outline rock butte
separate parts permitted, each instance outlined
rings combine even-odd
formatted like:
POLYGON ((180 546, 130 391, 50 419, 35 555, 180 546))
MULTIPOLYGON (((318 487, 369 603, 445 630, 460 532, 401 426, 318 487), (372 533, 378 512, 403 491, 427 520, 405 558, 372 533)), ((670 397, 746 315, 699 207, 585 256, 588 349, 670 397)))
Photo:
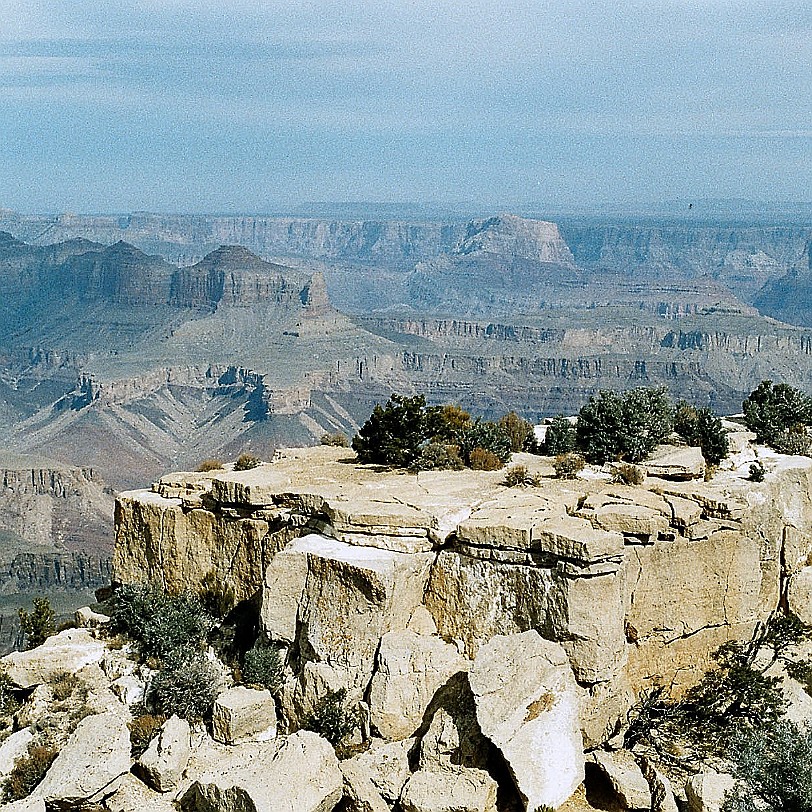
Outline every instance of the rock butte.
MULTIPOLYGON (((286 691, 283 712, 293 717, 310 707, 326 689, 344 687, 362 698, 374 680, 373 697, 403 696, 407 708, 372 708, 373 719, 420 718, 440 677, 456 659, 443 652, 441 639, 471 660, 493 636, 534 630, 564 647, 581 690, 580 722, 587 745, 606 740, 639 692, 657 683, 681 689, 695 682, 708 667, 710 653, 726 640, 747 637, 777 606, 787 580, 803 581, 812 546, 812 459, 759 454, 769 469, 764 483, 747 481, 747 464, 756 452, 741 432, 736 457, 709 482, 696 478, 698 449, 660 449, 643 487, 621 486, 599 471, 569 482, 552 478, 551 460, 524 454, 513 457, 543 477, 540 487, 514 490, 501 484, 505 473, 468 471, 394 472, 356 464, 351 450, 327 447, 288 449, 251 471, 168 474, 147 490, 121 493, 117 502, 114 577, 117 582, 156 581, 175 593, 199 582, 209 571, 232 586, 238 599, 260 600, 263 627, 269 638, 290 644, 299 656, 295 683, 286 691), (438 645, 380 644, 385 635, 408 630, 413 619, 427 613, 438 645), (404 692, 395 685, 417 662, 440 671, 404 692)), ((415 731, 380 723, 403 738, 415 731)))

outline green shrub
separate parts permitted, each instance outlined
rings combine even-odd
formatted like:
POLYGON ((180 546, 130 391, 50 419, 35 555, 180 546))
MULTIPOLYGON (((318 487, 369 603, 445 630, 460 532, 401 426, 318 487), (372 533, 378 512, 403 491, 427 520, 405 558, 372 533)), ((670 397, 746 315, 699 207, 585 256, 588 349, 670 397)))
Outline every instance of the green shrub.
POLYGON ((743 401, 743 410, 747 427, 756 433, 756 441, 772 446, 776 439, 796 425, 806 426, 812 422, 812 400, 801 391, 786 384, 774 384, 769 380, 765 380, 743 401))
POLYGON ((615 481, 628 485, 638 486, 643 484, 646 478, 646 472, 644 468, 630 463, 621 462, 614 465, 613 472, 615 481))
POLYGON ((254 646, 245 653, 243 662, 242 673, 243 681, 247 684, 260 685, 275 694, 281 687, 284 680, 284 666, 278 647, 258 641, 254 646))
POLYGON ((13 682, 4 669, 0 667, 0 719, 8 719, 18 710, 21 704, 18 695, 19 688, 13 682))
POLYGON ((476 447, 468 454, 469 465, 472 470, 489 471, 493 471, 501 469, 504 464, 500 458, 493 452, 482 448, 476 447))
POLYGON ((812 438, 808 435, 805 427, 799 424, 796 424, 788 429, 777 433, 773 439, 771 445, 779 453, 790 455, 809 455, 812 444, 812 438))
POLYGON ((25 649, 35 648, 45 642, 48 637, 55 633, 55 614, 47 597, 38 597, 33 599, 33 608, 31 614, 21 607, 18 612, 21 630, 25 639, 25 649))
POLYGON ((812 808, 812 726, 801 728, 784 719, 773 726, 759 727, 745 734, 733 737, 726 752, 733 774, 740 782, 726 795, 721 812, 810 812, 812 808))
POLYGON ((518 464, 510 467, 506 471, 504 484, 509 487, 522 487, 529 486, 534 487, 540 485, 540 477, 536 474, 531 473, 525 465, 518 464))
POLYGON ((349 440, 345 434, 339 432, 337 433, 326 433, 320 437, 320 444, 323 445, 335 447, 349 447, 349 440))
POLYGON ((219 459, 209 458, 201 461, 195 470, 198 472, 206 472, 223 469, 223 464, 219 459))
POLYGON ((423 445, 441 431, 442 425, 439 409, 426 409, 425 398, 421 395, 409 397, 393 394, 384 407, 377 403, 370 416, 353 439, 352 446, 360 462, 399 467, 412 467, 418 459, 423 445))
POLYGON ((505 432, 509 440, 511 452, 519 452, 529 450, 535 447, 535 435, 533 425, 512 411, 500 418, 498 423, 499 427, 505 432))
POLYGON ((763 465, 759 462, 755 462, 749 465, 749 474, 748 479, 753 482, 760 482, 764 481, 766 471, 763 465))
POLYGON ((471 424, 472 420, 471 415, 464 409, 460 406, 455 404, 447 404, 439 409, 440 425, 437 435, 438 440, 456 444, 461 433, 471 424))
MULTIPOLYGON (((470 467, 475 468, 472 462, 472 454, 477 449, 486 451, 497 457, 500 462, 499 468, 511 458, 511 438, 503 427, 496 423, 476 419, 459 434, 460 454, 470 467)), ((484 470, 497 470, 494 468, 488 468, 484 470)))
POLYGON ((418 458, 413 467, 417 470, 459 470, 465 467, 457 446, 438 442, 430 442, 422 447, 418 458))
POLYGON ((357 715, 346 707, 346 689, 342 689, 329 693, 319 701, 313 711, 302 723, 302 728, 315 732, 327 739, 335 748, 341 745, 349 736, 358 724, 357 715))
MULTIPOLYGON (((69 672, 61 672, 51 676, 48 681, 53 699, 57 702, 61 702, 71 697, 80 686, 85 687, 81 681, 76 675, 69 672)), ((84 693, 86 697, 86 689, 84 693)))
POLYGON ((30 795, 43 778, 58 754, 58 749, 49 743, 32 742, 28 747, 27 753, 17 759, 3 786, 5 801, 11 802, 23 799, 30 795))
POLYGON ((240 455, 234 465, 234 471, 246 471, 255 468, 261 464, 262 460, 257 456, 249 452, 245 452, 240 455))
POLYGON ((188 720, 198 720, 208 716, 219 691, 219 673, 215 665, 207 659, 204 654, 194 651, 174 651, 165 658, 159 671, 153 676, 149 691, 150 700, 157 711, 167 716, 175 714, 188 720))
POLYGON ((130 637, 138 646, 142 656, 163 659, 171 652, 183 648, 187 650, 200 648, 213 624, 212 618, 206 613, 199 598, 188 593, 171 596, 153 586, 137 585, 122 585, 115 592, 112 602, 110 631, 114 633, 121 632, 130 637))
POLYGON ((572 452, 559 455, 555 458, 553 465, 556 477, 563 479, 572 479, 576 478, 578 473, 585 467, 585 461, 582 455, 572 452))
POLYGON ((707 408, 696 408, 682 400, 677 406, 674 419, 674 431, 680 435, 689 445, 700 447, 705 461, 710 465, 717 465, 729 454, 729 444, 727 435, 720 418, 707 408))
POLYGON ((573 451, 576 447, 576 429, 574 424, 561 414, 552 420, 551 424, 547 427, 544 439, 541 445, 541 452, 547 456, 555 456, 573 451))
POLYGON ((576 432, 578 446, 583 450, 588 461, 601 464, 613 460, 641 461, 668 437, 672 429, 673 410, 665 388, 640 388, 623 393, 604 390, 597 396, 592 396, 579 413, 576 432))

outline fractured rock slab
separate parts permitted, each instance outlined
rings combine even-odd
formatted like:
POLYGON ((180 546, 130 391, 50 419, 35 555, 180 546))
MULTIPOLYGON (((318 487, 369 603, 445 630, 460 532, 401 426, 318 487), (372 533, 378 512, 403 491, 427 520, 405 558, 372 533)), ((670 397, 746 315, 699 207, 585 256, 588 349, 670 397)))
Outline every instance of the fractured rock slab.
POLYGON ((477 718, 483 732, 502 753, 528 811, 543 806, 558 807, 571 795, 584 778, 584 750, 578 715, 578 696, 577 687, 566 653, 560 645, 543 639, 536 631, 506 636, 497 635, 480 648, 468 678, 475 698, 477 718))
POLYGON ((421 770, 413 774, 404 788, 400 801, 400 807, 403 812, 496 812, 497 785, 487 772, 470 768, 459 767, 440 772, 432 772, 421 770))
POLYGON ((375 674, 372 679, 370 694, 371 722, 384 738, 396 740, 412 735, 419 726, 436 690, 454 674, 468 667, 469 661, 460 655, 456 647, 435 636, 418 635, 410 631, 387 632, 381 639, 375 674))
POLYGON ((138 762, 139 770, 149 785, 159 792, 166 792, 178 784, 191 756, 191 738, 189 722, 174 715, 164 722, 158 734, 154 737, 138 762))
POLYGON ((611 753, 606 751, 598 750, 591 753, 591 760, 600 770, 610 783, 620 803, 630 812, 644 812, 652 808, 652 799, 649 784, 631 753, 625 750, 621 750, 611 753))

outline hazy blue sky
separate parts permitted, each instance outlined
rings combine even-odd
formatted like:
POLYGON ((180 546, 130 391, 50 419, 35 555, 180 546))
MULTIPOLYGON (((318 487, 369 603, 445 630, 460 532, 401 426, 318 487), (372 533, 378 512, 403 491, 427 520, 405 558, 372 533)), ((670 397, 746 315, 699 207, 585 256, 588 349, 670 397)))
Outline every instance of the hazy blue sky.
POLYGON ((27 211, 273 211, 306 200, 453 201, 564 206, 580 203, 710 197, 792 200, 812 199, 812 4, 807 0, 651 0, 644 2, 529 0, 295 2, 291 0, 0 0, 0 205, 27 211))

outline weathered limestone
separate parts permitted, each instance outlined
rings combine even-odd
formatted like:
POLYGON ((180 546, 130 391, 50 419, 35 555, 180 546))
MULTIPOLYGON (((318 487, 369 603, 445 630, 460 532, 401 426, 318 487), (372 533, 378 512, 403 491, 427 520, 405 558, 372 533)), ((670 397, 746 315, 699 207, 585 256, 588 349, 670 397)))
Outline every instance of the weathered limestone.
POLYGON ((622 806, 630 812, 644 812, 652 808, 652 798, 649 783, 631 753, 625 750, 611 752, 596 750, 591 755, 591 761, 596 765, 608 780, 622 806))
POLYGON ((150 789, 131 773, 126 773, 118 779, 108 788, 104 792, 103 808, 109 812, 176 812, 176 807, 172 799, 172 794, 161 794, 150 789))
POLYGON ((3 805, 3 812, 46 812, 45 801, 41 798, 37 798, 30 796, 21 800, 3 805))
POLYGON ((788 583, 787 594, 788 608, 802 622, 808 625, 812 625, 812 567, 808 566, 801 569, 791 576, 788 583))
POLYGON ((29 744, 34 738, 33 732, 28 728, 24 728, 13 733, 4 740, 0 746, 0 783, 12 771, 16 759, 25 754, 29 744))
POLYGON ((188 763, 191 753, 191 738, 189 722, 174 715, 165 721, 159 732, 152 740, 138 762, 139 771, 149 785, 159 792, 166 792, 177 785, 188 763))
POLYGON ((705 462, 700 449, 695 447, 661 446, 645 460, 641 464, 649 476, 665 479, 684 480, 696 479, 704 476, 705 470, 705 462))
POLYGON ((243 810, 295 810, 299 812, 331 812, 343 796, 343 778, 338 761, 330 744, 315 733, 301 731, 295 734, 251 747, 250 753, 238 748, 229 757, 218 760, 216 767, 200 776, 184 795, 182 801, 184 808, 193 812, 239 812, 243 810))
POLYGON ((82 628, 95 628, 104 625, 110 621, 110 617, 106 615, 93 611, 90 607, 81 607, 76 610, 74 615, 76 626, 82 628))
POLYGON ((535 630, 519 634, 494 637, 480 649, 469 675, 470 684, 475 698, 477 715, 482 731, 497 747, 504 757, 527 809, 533 810, 542 805, 556 807, 567 799, 584 778, 584 752, 578 717, 577 687, 566 654, 560 645, 544 640, 535 630))
POLYGON ((728 774, 709 771, 704 771, 691 777, 685 787, 688 803, 689 812, 720 812, 726 792, 735 786, 735 779, 728 774))
POLYGON ((451 770, 435 773, 422 770, 413 774, 404 788, 400 801, 400 807, 403 812, 496 812, 497 784, 485 771, 461 767, 451 770))
POLYGON ((435 692, 455 673, 467 669, 469 662, 459 654, 456 646, 443 642, 440 638, 416 634, 410 631, 396 631, 382 636, 378 653, 375 673, 372 680, 370 694, 371 721, 374 727, 387 739, 402 739, 412 735, 419 726, 435 692))
POLYGON ((415 740, 405 740, 398 742, 389 743, 374 739, 369 749, 352 758, 341 762, 340 765, 344 778, 345 799, 351 812, 388 812, 398 800, 404 786, 410 775, 408 753, 415 740))
POLYGON ((111 712, 87 717, 82 720, 51 766, 42 782, 36 788, 32 796, 43 799, 50 805, 77 804, 89 798, 119 776, 129 771, 131 765, 129 732, 125 714, 111 712))
POLYGON ((87 629, 68 629, 47 639, 42 645, 30 650, 13 652, 3 657, 0 662, 13 682, 23 688, 30 688, 45 682, 62 673, 75 673, 87 665, 100 662, 106 650, 103 643, 95 639, 87 629))
POLYGON ((271 737, 275 734, 276 722, 276 713, 274 700, 270 691, 237 686, 222 692, 215 701, 212 716, 212 735, 216 740, 226 744, 234 744, 238 741, 261 735, 271 737))
MULTIPOLYGON (((329 664, 331 668, 345 671, 347 688, 364 687, 372 676, 375 655, 380 638, 389 631, 405 629, 416 608, 421 602, 433 555, 399 553, 368 547, 355 547, 340 541, 310 534, 293 542, 286 550, 286 556, 298 556, 306 562, 306 575, 296 617, 297 641, 306 659, 329 664), (343 623, 336 623, 336 617, 342 617, 343 623)), ((273 618, 273 626, 265 631, 272 638, 285 608, 294 608, 287 595, 276 605, 276 596, 269 590, 264 593, 263 617, 273 618)))

